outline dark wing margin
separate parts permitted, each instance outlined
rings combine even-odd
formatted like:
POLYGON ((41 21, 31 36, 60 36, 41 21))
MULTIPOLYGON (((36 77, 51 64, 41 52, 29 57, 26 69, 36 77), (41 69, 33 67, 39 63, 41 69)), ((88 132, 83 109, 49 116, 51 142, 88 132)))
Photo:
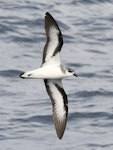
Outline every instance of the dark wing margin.
POLYGON ((66 127, 68 112, 68 103, 67 96, 63 88, 57 84, 59 82, 54 82, 50 80, 46 79, 44 81, 46 88, 48 94, 51 100, 53 111, 53 118, 54 124, 58 138, 60 139, 62 138, 66 127), (58 101, 62 101, 63 106, 60 106, 63 108, 61 108, 63 112, 63 115, 62 113, 60 114, 59 115, 60 111, 58 101), (54 92, 57 90, 58 93, 60 93, 61 97, 62 98, 58 99, 59 98, 59 95, 57 99, 57 97, 55 97, 54 92), (51 85, 53 84, 54 88, 51 89, 51 85))
POLYGON ((47 40, 44 48, 43 53, 42 64, 46 62, 46 58, 48 51, 48 46, 52 40, 53 36, 52 38, 50 32, 51 28, 56 28, 54 29, 58 30, 58 33, 56 33, 56 36, 58 36, 58 40, 57 38, 58 43, 57 46, 56 44, 54 48, 51 52, 51 53, 50 57, 55 56, 59 51, 60 53, 63 43, 63 41, 62 34, 58 26, 58 25, 53 17, 47 12, 45 16, 45 28, 47 40))

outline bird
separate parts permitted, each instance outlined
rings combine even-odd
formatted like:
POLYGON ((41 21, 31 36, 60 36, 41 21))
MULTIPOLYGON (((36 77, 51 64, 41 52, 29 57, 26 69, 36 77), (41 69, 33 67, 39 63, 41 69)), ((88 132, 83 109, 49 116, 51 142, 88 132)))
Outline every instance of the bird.
POLYGON ((52 106, 53 118, 54 125, 56 130, 57 137, 60 139, 63 137, 66 126, 68 115, 68 98, 66 93, 63 87, 62 82, 62 78, 73 76, 77 77, 77 75, 74 71, 74 70, 61 64, 60 55, 61 49, 63 45, 63 37, 60 29, 57 23, 53 17, 49 12, 46 12, 45 15, 45 25, 46 39, 46 43, 44 47, 42 61, 40 68, 32 70, 33 71, 22 72, 20 75, 20 77, 24 79, 27 78, 32 78, 43 79, 45 84, 46 90, 50 98, 52 106))

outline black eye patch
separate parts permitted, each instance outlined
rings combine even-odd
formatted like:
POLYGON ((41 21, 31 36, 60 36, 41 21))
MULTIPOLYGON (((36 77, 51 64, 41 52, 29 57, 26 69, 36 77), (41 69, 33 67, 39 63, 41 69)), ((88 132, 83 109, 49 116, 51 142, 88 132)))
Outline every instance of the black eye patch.
POLYGON ((74 71, 70 69, 68 70, 70 73, 74 71))

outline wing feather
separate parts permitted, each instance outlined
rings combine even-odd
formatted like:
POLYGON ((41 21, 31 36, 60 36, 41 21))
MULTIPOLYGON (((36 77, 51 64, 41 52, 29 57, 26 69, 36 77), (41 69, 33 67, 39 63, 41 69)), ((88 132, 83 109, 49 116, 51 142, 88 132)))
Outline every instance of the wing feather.
POLYGON ((62 86, 62 83, 60 79, 58 80, 53 80, 49 79, 51 80, 45 79, 47 80, 44 80, 47 92, 50 98, 52 103, 53 113, 53 119, 57 135, 59 139, 61 139, 64 133, 66 126, 68 111, 68 103, 67 96, 62 86))
POLYGON ((49 60, 50 58, 54 56, 59 52, 60 52, 63 44, 63 41, 62 34, 56 22, 52 16, 47 12, 45 18, 45 27, 46 35, 47 39, 46 44, 44 48, 43 55, 42 64, 49 60))

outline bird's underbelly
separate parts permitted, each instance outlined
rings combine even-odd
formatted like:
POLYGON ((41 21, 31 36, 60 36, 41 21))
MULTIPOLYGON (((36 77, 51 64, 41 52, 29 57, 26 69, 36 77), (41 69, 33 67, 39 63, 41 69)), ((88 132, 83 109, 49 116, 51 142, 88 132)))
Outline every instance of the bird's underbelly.
POLYGON ((65 77, 64 74, 60 68, 61 67, 56 67, 50 66, 52 67, 44 67, 34 70, 30 71, 25 73, 25 76, 29 78, 34 78, 49 79, 61 78, 65 77))
POLYGON ((60 69, 48 68, 40 70, 39 70, 36 75, 37 77, 47 79, 61 78, 63 77, 63 74, 60 69))

